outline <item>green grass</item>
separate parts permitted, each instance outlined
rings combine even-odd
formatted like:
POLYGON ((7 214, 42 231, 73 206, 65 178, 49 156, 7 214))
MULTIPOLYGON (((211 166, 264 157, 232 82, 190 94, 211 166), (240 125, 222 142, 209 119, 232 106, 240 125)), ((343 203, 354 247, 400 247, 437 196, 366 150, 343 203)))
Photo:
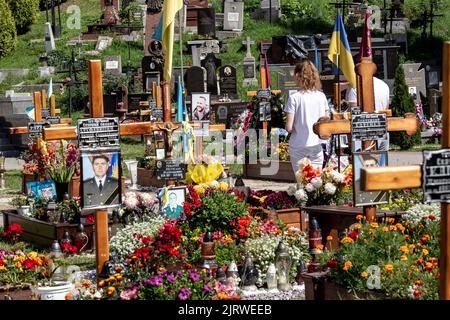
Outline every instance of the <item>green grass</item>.
POLYGON ((16 170, 10 170, 5 172, 5 181, 6 189, 0 189, 0 195, 11 195, 15 194, 21 190, 22 186, 22 171, 16 170))
POLYGON ((437 150, 442 148, 443 147, 439 144, 432 143, 428 143, 426 144, 416 145, 411 148, 412 149, 405 150, 401 150, 400 147, 394 144, 390 144, 390 151, 396 151, 415 152, 421 152, 424 150, 437 150))
POLYGON ((61 266, 65 266, 66 267, 72 265, 77 265, 82 271, 95 269, 96 267, 96 259, 94 255, 88 256, 83 256, 78 255, 74 256, 70 256, 58 259, 56 263, 61 266))
POLYGON ((20 250, 24 252, 36 251, 36 249, 30 244, 23 242, 12 243, 0 240, 0 248, 3 248, 8 251, 15 251, 20 250))

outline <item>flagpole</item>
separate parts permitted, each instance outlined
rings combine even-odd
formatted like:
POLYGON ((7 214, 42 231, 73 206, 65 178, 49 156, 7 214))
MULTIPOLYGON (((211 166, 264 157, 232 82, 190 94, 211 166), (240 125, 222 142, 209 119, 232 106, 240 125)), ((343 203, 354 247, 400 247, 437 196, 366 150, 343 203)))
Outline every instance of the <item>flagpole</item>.
MULTIPOLYGON (((337 90, 336 103, 338 108, 337 109, 339 113, 341 112, 340 97, 340 45, 340 39, 336 37, 337 44, 337 48, 338 52, 336 57, 337 61, 337 67, 338 65, 337 72, 337 90)), ((338 172, 340 172, 341 168, 341 152, 340 135, 337 135, 337 147, 338 153, 337 151, 338 159, 338 172)), ((340 14, 339 7, 338 5, 337 12, 339 16, 340 14)), ((341 16, 341 21, 343 22, 342 18, 341 16)))

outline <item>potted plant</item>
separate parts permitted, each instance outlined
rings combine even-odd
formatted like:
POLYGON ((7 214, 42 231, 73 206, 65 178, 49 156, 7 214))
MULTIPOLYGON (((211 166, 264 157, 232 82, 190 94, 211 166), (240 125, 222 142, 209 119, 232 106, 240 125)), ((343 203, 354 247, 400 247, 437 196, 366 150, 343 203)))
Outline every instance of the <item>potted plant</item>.
POLYGON ((18 214, 24 216, 29 216, 31 215, 30 204, 26 195, 20 195, 16 197, 11 201, 11 205, 15 206, 18 214))
POLYGON ((49 267, 51 271, 48 277, 38 282, 31 287, 32 292, 42 300, 66 300, 66 296, 72 292, 74 288, 73 283, 67 280, 66 275, 67 274, 65 269, 62 265, 58 265, 53 261, 49 260, 49 267))

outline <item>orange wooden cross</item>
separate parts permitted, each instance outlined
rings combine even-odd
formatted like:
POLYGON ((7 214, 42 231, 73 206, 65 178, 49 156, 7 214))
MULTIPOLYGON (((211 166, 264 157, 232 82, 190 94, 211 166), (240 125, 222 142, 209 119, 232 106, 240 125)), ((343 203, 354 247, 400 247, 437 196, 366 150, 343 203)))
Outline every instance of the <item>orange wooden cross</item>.
MULTIPOLYGON (((356 65, 355 70, 358 76, 358 99, 359 105, 362 105, 362 112, 374 113, 374 103, 373 76, 376 71, 376 65, 369 59, 363 59, 360 63, 356 65)), ((351 133, 351 121, 348 119, 334 120, 330 120, 319 120, 313 127, 314 132, 322 139, 328 139, 334 134, 347 134, 351 133)), ((387 131, 405 131, 408 135, 412 135, 418 128, 418 121, 415 114, 406 114, 403 118, 399 117, 391 118, 387 118, 387 131)), ((364 206, 364 213, 368 221, 376 219, 376 206, 364 206)), ((366 149, 370 146, 371 141, 364 141, 363 148, 366 149)))
MULTIPOLYGON (((366 168, 362 170, 361 178, 362 182, 362 188, 366 191, 391 190, 409 188, 418 188, 422 186, 422 167, 418 165, 409 165, 407 166, 396 166, 373 168, 366 168)), ((441 202, 441 209, 440 248, 440 289, 439 294, 441 299, 450 300, 450 203, 441 202)), ((442 125, 443 129, 442 144, 442 148, 450 148, 450 42, 444 43, 443 58, 443 68, 442 72, 443 76, 443 120, 442 125)))

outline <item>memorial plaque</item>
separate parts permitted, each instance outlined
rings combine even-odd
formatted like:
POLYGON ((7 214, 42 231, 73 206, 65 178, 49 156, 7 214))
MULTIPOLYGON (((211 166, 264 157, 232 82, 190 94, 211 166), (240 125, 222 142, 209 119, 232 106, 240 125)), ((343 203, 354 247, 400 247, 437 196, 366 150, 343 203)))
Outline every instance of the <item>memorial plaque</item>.
POLYGON ((220 82, 220 92, 223 96, 223 94, 228 94, 230 98, 236 97, 237 95, 237 85, 236 68, 230 65, 225 65, 227 66, 222 67, 219 72, 220 82))
POLYGON ((425 69, 421 67, 421 63, 415 63, 413 64, 404 64, 402 65, 404 69, 405 75, 405 80, 409 90, 410 95, 412 96, 416 103, 420 103, 421 101, 420 97, 420 93, 426 97, 426 84, 425 69))
POLYGON ((49 116, 50 118, 50 109, 44 108, 46 109, 41 109, 41 117, 44 119, 48 118, 49 116))
POLYGON ((157 179, 160 180, 181 180, 185 179, 185 165, 182 163, 178 161, 174 160, 158 160, 156 164, 157 169, 156 170, 157 179))
POLYGON ((149 93, 138 93, 136 94, 128 94, 128 108, 129 112, 138 110, 142 109, 141 104, 141 102, 148 101, 149 97, 151 97, 151 94, 149 93))
POLYGON ((247 64, 245 60, 244 63, 244 78, 249 79, 255 78, 255 62, 253 61, 249 61, 247 64))
POLYGON ((423 187, 424 201, 428 203, 437 202, 443 202, 450 203, 450 149, 441 149, 443 150, 427 151, 423 151, 422 184, 423 187))
POLYGON ((29 137, 33 139, 39 137, 37 136, 42 136, 44 126, 45 127, 50 127, 50 123, 47 121, 42 121, 38 122, 29 122, 28 125, 28 129, 29 137))
POLYGON ((120 145, 119 138, 119 118, 90 118, 88 119, 79 119, 77 128, 78 130, 78 135, 79 145, 80 149, 85 149, 103 147, 111 147, 120 145))
POLYGON ((244 9, 244 2, 224 2, 224 25, 223 30, 236 30, 243 31, 244 9))
POLYGON ((353 140, 358 140, 363 141, 370 140, 387 139, 387 119, 386 114, 382 113, 381 114, 371 113, 363 113, 359 114, 353 114, 351 121, 351 134, 353 140))
POLYGON ((61 117, 59 116, 50 116, 45 118, 47 122, 48 121, 51 124, 60 124, 61 122, 61 117))
POLYGON ((149 102, 149 109, 152 111, 151 118, 152 121, 163 121, 163 108, 157 106, 156 101, 155 99, 150 99, 149 102))
POLYGON ((258 99, 270 99, 271 97, 271 89, 269 88, 267 89, 262 89, 258 90, 258 91, 257 95, 258 99))
POLYGON ((226 124, 226 128, 230 128, 231 125, 234 118, 235 119, 242 113, 247 109, 247 102, 236 102, 238 103, 214 104, 211 106, 212 110, 211 123, 214 124, 220 124, 218 123, 226 124))

